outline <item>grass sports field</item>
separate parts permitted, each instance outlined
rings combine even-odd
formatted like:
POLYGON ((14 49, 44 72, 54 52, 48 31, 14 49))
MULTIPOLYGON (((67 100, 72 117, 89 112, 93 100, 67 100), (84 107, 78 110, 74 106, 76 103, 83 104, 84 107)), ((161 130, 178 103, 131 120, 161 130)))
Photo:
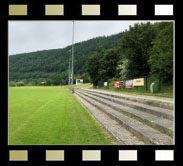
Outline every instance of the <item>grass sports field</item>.
POLYGON ((97 121, 92 117, 69 91, 67 87, 10 87, 9 90, 9 145, 41 145, 80 144, 113 144, 114 142, 110 136, 105 132, 97 121))

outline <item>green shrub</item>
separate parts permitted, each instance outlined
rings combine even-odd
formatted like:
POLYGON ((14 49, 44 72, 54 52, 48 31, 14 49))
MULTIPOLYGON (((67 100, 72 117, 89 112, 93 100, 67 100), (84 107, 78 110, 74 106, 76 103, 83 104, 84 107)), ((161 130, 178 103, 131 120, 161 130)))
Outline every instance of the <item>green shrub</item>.
POLYGON ((17 84, 13 81, 10 81, 9 84, 10 87, 15 87, 16 85, 17 84))
POLYGON ((24 86, 24 82, 18 82, 17 81, 16 86, 24 86))

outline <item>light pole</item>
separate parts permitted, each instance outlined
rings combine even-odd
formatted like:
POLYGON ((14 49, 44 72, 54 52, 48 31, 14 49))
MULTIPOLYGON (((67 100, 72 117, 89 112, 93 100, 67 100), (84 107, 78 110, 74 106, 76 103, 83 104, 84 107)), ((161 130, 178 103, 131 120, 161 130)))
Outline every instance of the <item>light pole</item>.
POLYGON ((69 67, 68 80, 68 86, 70 91, 71 89, 71 58, 70 57, 71 49, 69 49, 68 52, 69 58, 69 62, 68 60, 69 67))
POLYGON ((69 70, 68 81, 68 85, 70 89, 70 54, 69 57, 69 70))
POLYGON ((73 23, 73 27, 72 40, 72 66, 71 79, 71 88, 73 94, 74 92, 73 84, 74 74, 74 20, 73 23))

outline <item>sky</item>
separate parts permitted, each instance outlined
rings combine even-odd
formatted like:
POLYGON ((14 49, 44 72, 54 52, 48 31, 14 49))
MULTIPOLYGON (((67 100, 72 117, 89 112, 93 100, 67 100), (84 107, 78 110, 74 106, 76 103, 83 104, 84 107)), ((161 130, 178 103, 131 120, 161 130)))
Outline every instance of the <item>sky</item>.
MULTIPOLYGON (((32 52, 36 51, 53 49, 62 48, 72 44, 72 35, 73 21, 9 21, 9 55, 13 55, 15 54, 32 52)), ((118 33, 123 31, 128 30, 130 25, 132 26, 136 23, 141 21, 74 21, 74 43, 76 43, 100 36, 107 36, 118 33)))

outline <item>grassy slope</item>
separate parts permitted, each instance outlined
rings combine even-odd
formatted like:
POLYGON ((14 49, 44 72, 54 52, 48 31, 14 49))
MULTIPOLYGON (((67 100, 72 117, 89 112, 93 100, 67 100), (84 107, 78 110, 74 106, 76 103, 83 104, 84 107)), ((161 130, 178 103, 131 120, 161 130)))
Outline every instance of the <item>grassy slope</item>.
POLYGON ((109 135, 103 131, 100 125, 92 117, 81 105, 73 95, 69 93, 68 89, 64 88, 46 87, 15 87, 9 89, 9 145, 25 144, 29 145, 30 144, 89 144, 111 144, 112 141, 109 135))
POLYGON ((120 89, 112 87, 108 88, 110 89, 103 88, 99 88, 97 89, 101 89, 103 90, 116 92, 130 94, 144 95, 149 96, 155 96, 162 97, 173 98, 173 86, 171 85, 165 85, 167 86, 162 86, 161 89, 161 91, 157 93, 152 93, 148 91, 138 91, 134 89, 120 89))

